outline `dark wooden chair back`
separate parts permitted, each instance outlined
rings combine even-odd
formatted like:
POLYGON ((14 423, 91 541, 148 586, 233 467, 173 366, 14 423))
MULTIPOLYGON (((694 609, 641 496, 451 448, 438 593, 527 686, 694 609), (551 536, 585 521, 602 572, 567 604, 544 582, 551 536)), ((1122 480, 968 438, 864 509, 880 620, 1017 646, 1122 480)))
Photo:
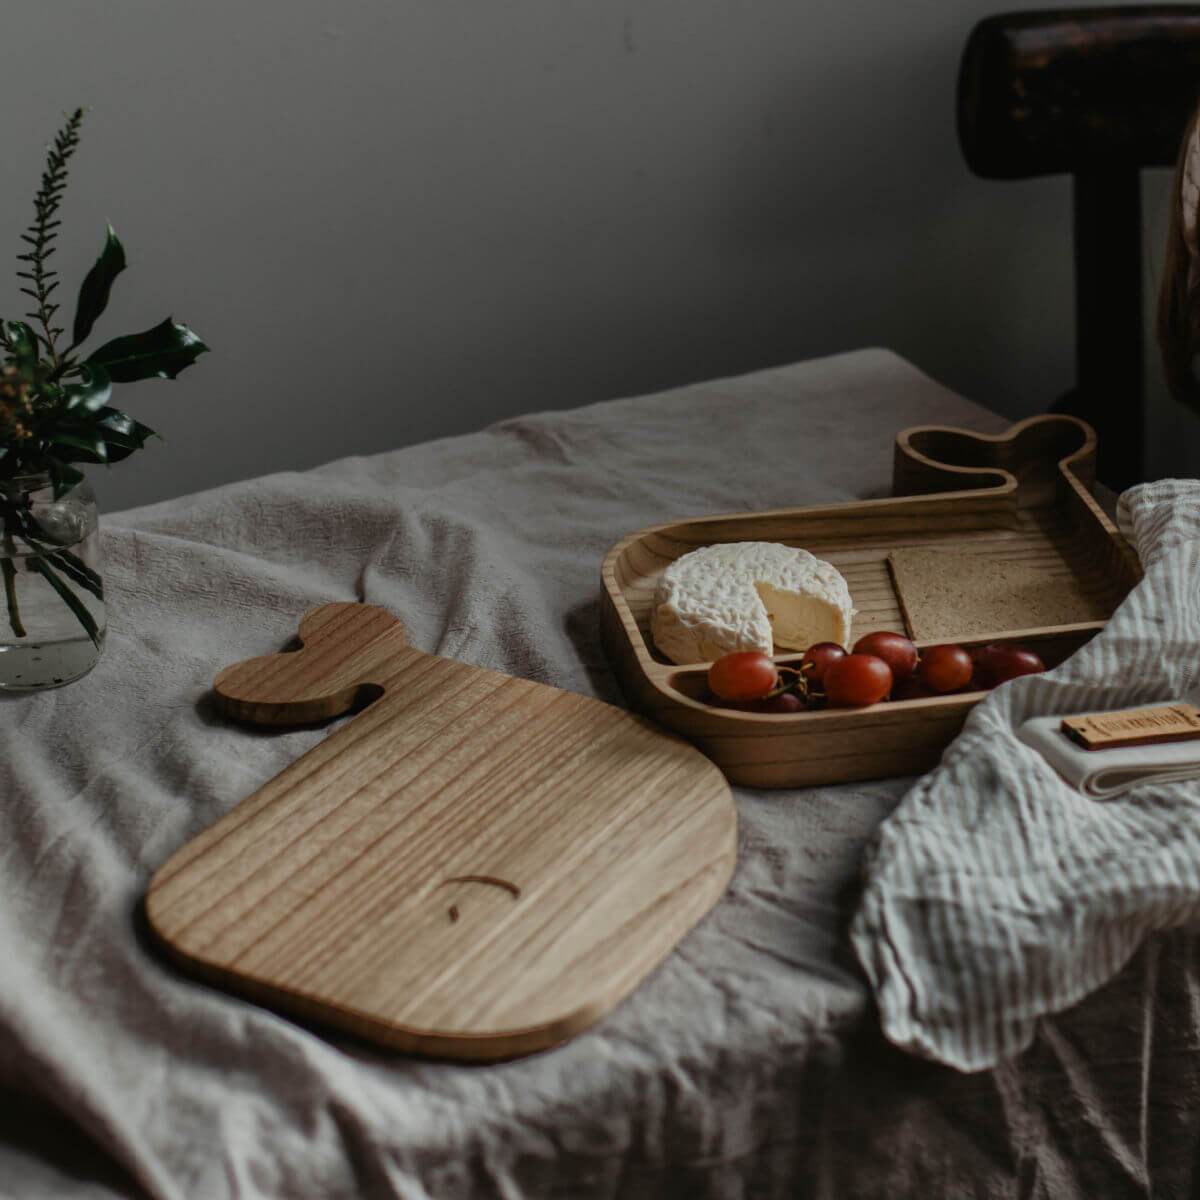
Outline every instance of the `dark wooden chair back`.
POLYGON ((1140 168, 1173 164, 1186 125, 1200 95, 1200 5, 1148 5, 998 14, 976 25, 963 52, 958 89, 958 135, 968 167, 983 178, 1010 179, 1065 173, 1073 176, 1077 386, 1053 407, 1091 421, 1099 435, 1099 478, 1118 490, 1142 479, 1145 437, 1140 168))

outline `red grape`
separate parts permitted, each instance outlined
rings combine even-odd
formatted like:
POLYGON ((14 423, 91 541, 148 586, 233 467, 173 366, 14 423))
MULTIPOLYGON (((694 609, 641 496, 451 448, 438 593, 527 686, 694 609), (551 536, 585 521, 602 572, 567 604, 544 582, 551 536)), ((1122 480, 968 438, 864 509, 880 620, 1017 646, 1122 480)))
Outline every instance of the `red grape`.
POLYGON ((832 663, 846 657, 847 652, 839 643, 823 642, 809 646, 800 664, 800 670, 809 683, 823 686, 826 672, 832 663))
POLYGON ((975 655, 975 676, 982 688, 990 688, 1018 677, 1047 670, 1043 661, 1035 652, 1016 646, 993 643, 979 649, 975 655))
POLYGON ((917 648, 911 640, 899 633, 879 631, 865 635, 856 642, 853 648, 855 654, 874 655, 887 663, 897 681, 907 678, 913 674, 917 667, 918 659, 917 648))
POLYGON ((871 705, 885 698, 890 690, 893 682, 893 673, 885 660, 873 655, 853 653, 832 663, 826 671, 824 680, 828 703, 834 707, 859 707, 871 705))
POLYGON ((892 690, 890 697, 891 701, 901 701, 928 698, 937 695, 921 680, 918 674, 903 680, 897 681, 892 690))
POLYGON ((762 652, 748 651, 728 654, 717 660, 710 667, 708 673, 708 685, 713 694, 724 700, 741 701, 760 699, 777 686, 778 674, 773 660, 762 652))
POLYGON ((777 714, 792 714, 803 710, 806 704, 793 692, 782 692, 778 694, 754 700, 734 701, 714 699, 713 704, 719 708, 742 712, 777 714))
POLYGON ((954 692, 966 686, 972 678, 973 666, 971 655, 959 645, 943 644, 927 648, 922 652, 919 672, 921 681, 938 693, 954 692))
POLYGON ((805 706, 801 699, 793 692, 784 692, 753 702, 750 706, 752 711, 777 714, 789 714, 802 711, 805 706))

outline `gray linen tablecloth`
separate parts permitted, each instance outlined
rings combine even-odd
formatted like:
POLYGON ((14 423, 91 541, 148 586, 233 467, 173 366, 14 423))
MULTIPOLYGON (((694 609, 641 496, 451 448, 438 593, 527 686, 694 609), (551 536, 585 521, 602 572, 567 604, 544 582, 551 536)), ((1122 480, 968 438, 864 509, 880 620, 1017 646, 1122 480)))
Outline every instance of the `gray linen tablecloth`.
POLYGON ((264 478, 110 517, 103 528, 112 621, 105 657, 90 677, 62 691, 0 702, 0 1196, 15 1197, 269 1198, 1047 1196, 1190 1195, 1200 1110, 1196 1049, 1200 991, 1194 941, 1178 933, 1149 944, 1110 986, 1042 1027, 1024 1055, 986 1074, 962 1075, 888 1047, 847 939, 863 844, 909 786, 904 780, 793 792, 738 791, 741 860, 727 896, 635 994, 593 1029, 556 1051, 489 1068, 422 1062, 314 1031, 177 974, 148 944, 138 905, 149 875, 171 852, 324 736, 324 730, 265 733, 225 723, 205 695, 222 664, 280 647, 310 605, 359 598, 396 611, 420 648, 619 701, 596 636, 598 571, 604 551, 629 530, 688 515, 885 495, 894 431, 910 423, 951 423, 991 430, 1000 423, 884 351, 868 351, 651 396, 508 421, 475 435, 264 478))

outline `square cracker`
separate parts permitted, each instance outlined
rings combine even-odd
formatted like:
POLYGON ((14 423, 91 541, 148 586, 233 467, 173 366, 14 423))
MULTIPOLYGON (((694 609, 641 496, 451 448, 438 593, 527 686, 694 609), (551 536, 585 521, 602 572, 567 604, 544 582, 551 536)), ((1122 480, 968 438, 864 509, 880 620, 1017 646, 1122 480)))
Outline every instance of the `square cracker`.
POLYGON ((958 550, 904 549, 890 552, 888 563, 909 634, 914 640, 952 639, 1018 630, 1104 620, 1112 613, 1106 598, 1085 590, 1065 564, 1055 570, 1017 560, 999 560, 958 550))

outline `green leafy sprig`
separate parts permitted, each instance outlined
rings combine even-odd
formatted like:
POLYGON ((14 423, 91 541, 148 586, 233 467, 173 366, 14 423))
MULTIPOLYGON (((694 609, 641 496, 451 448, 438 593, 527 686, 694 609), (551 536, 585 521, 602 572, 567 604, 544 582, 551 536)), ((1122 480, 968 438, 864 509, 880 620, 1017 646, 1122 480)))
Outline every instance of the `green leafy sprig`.
POLYGON ((81 358, 77 352, 107 307, 114 281, 127 266, 124 248, 110 225, 100 254, 80 286, 69 347, 60 351, 58 338, 65 330, 53 323, 60 306, 52 297, 60 282, 49 265, 61 223, 57 215, 67 181, 67 163, 78 147, 83 109, 73 111, 48 149, 41 185, 34 199, 35 218, 22 238, 30 249, 19 255, 21 291, 36 301, 36 310, 25 314, 41 331, 22 320, 0 320, 0 565, 10 626, 15 637, 26 636, 18 607, 14 553, 20 542, 27 570, 42 576, 96 641, 97 625, 74 587, 103 598, 101 577, 68 548, 56 545, 4 482, 26 475, 48 474, 57 499, 83 479, 79 465, 114 464, 142 448, 155 431, 112 405, 113 384, 156 378, 174 379, 209 348, 191 330, 169 317, 141 332, 113 338, 81 358))
POLYGON ((24 266, 17 274, 29 284, 20 289, 38 302, 36 310, 25 315, 42 326, 40 334, 24 321, 0 321, 0 349, 5 354, 5 378, 15 377, 33 405, 16 430, 4 423, 4 393, 0 387, 0 480, 28 473, 49 472, 58 495, 83 478, 75 464, 113 464, 142 448, 154 431, 111 405, 112 385, 157 377, 173 379, 208 348, 190 329, 168 317, 145 331, 115 338, 81 358, 76 353, 107 306, 114 281, 127 266, 124 248, 110 225, 99 256, 81 284, 76 306, 70 347, 60 352, 57 337, 65 331, 53 323, 60 305, 51 298, 60 281, 48 264, 61 223, 56 216, 66 185, 68 161, 77 148, 83 110, 75 110, 48 149, 42 184, 34 201, 35 219, 23 237, 30 250, 17 256, 24 266))
POLYGON ((35 220, 21 237, 32 249, 16 257, 30 266, 32 270, 18 270, 18 276, 29 281, 33 287, 22 286, 20 290, 37 301, 37 311, 25 314, 41 324, 43 332, 38 336, 57 367, 60 363, 55 337, 64 331, 51 324, 59 305, 49 298, 58 285, 57 272, 47 268, 46 263, 55 251, 54 242, 61 222, 55 219, 67 181, 67 162, 79 145, 79 129, 83 116, 82 108, 75 110, 48 149, 47 161, 40 187, 34 199, 35 220))

